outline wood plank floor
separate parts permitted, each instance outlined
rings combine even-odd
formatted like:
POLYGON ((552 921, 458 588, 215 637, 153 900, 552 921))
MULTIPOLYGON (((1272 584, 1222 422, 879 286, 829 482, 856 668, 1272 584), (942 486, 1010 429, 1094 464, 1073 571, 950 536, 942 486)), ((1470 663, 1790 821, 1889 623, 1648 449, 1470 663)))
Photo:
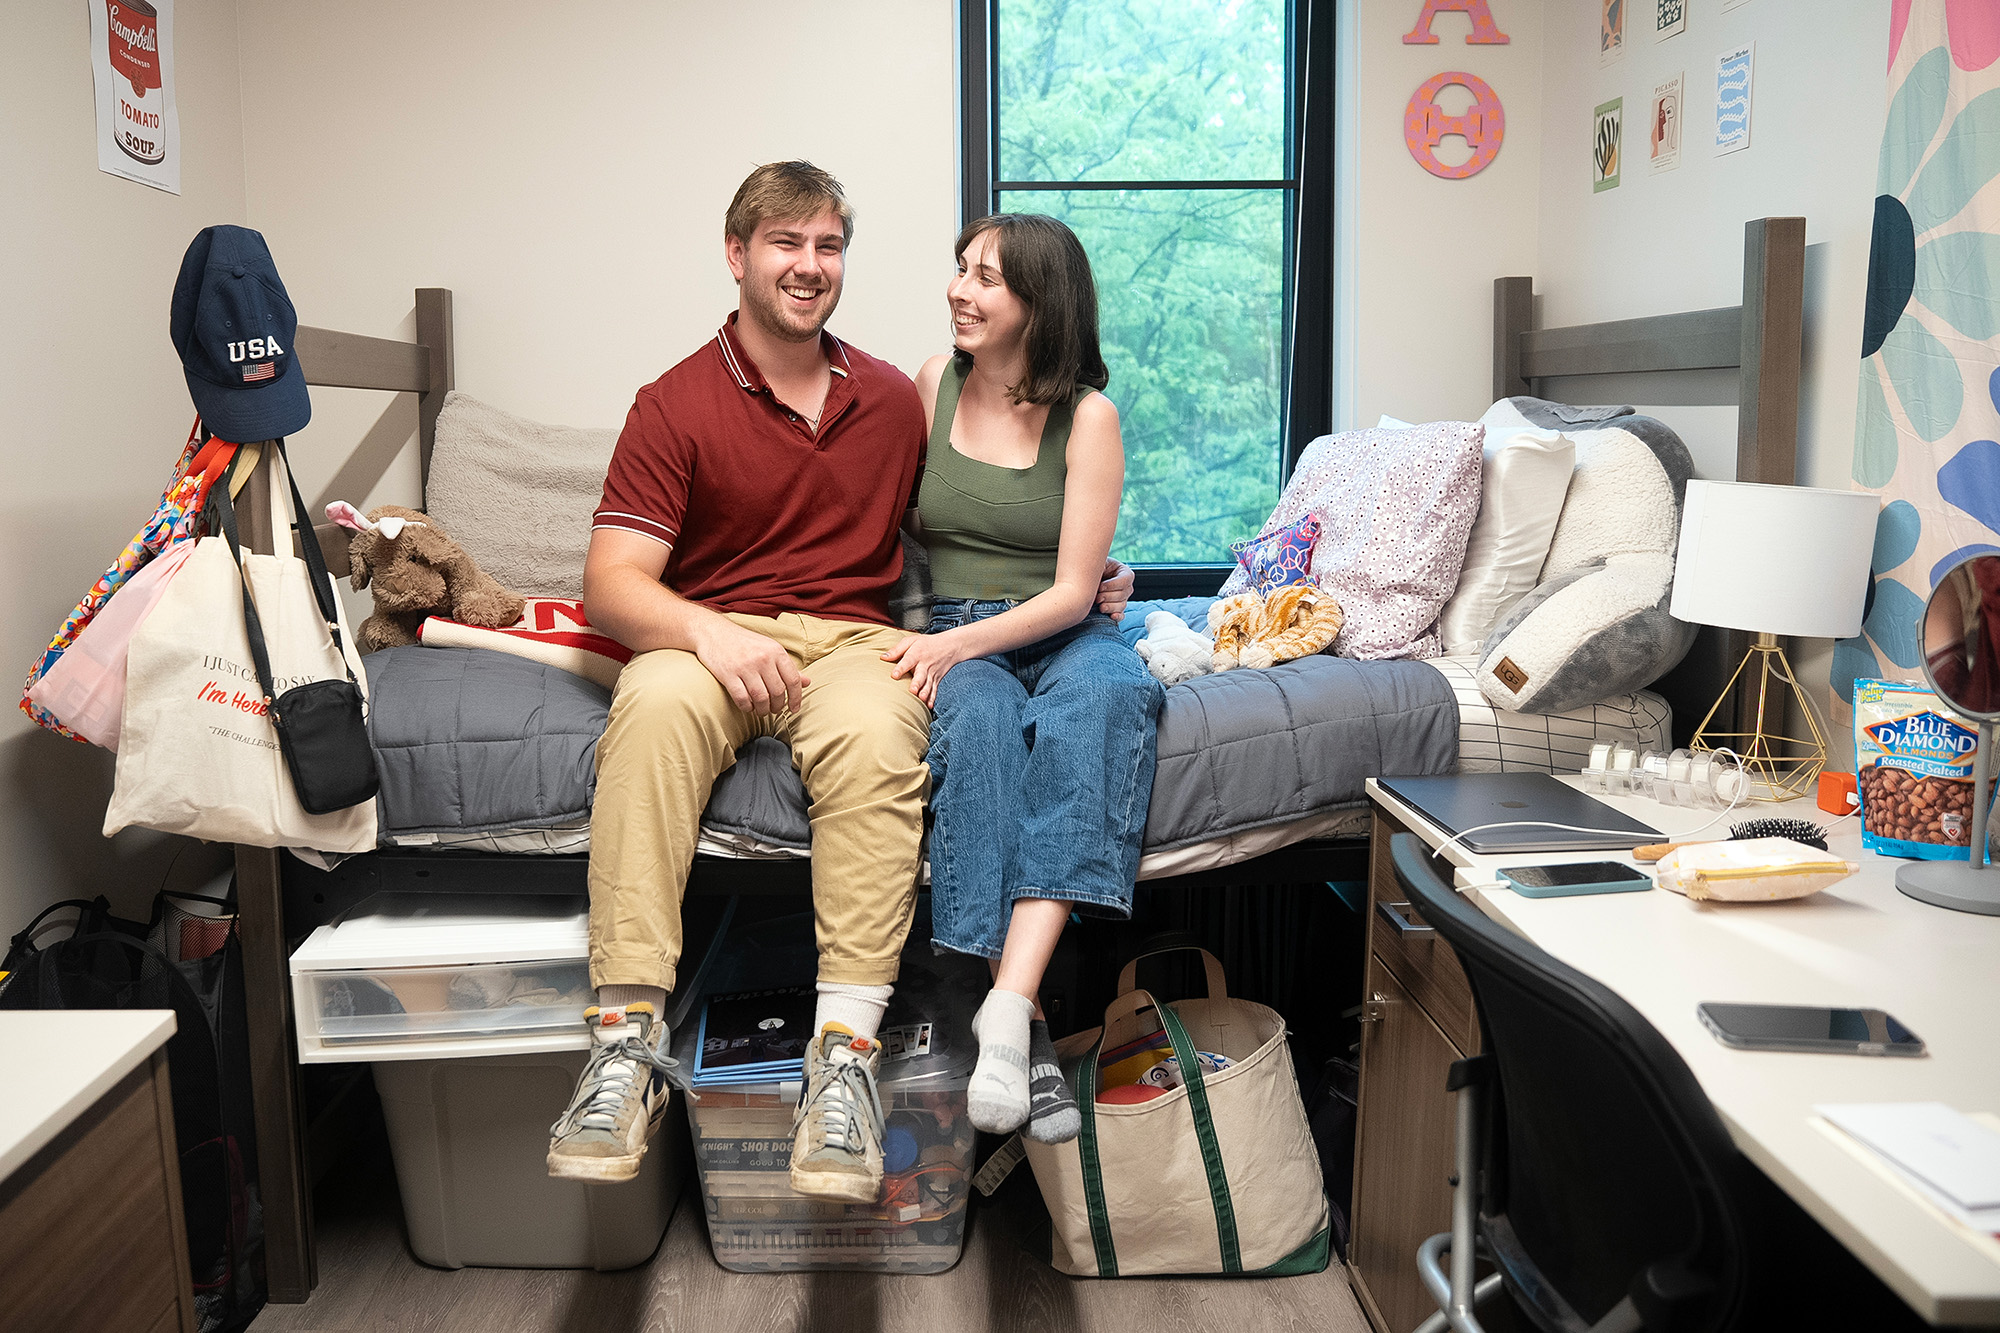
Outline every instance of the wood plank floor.
POLYGON ((941 1276, 903 1276, 842 1273, 737 1275, 718 1266, 710 1253, 698 1197, 684 1195, 660 1250, 648 1264, 625 1272, 431 1268, 417 1262, 407 1249, 393 1177, 370 1174, 321 1192, 318 1211, 319 1285, 307 1304, 266 1307, 250 1333, 727 1333, 732 1330, 797 1330, 801 1333, 1013 1333, 1048 1333, 1310 1330, 1314 1333, 1369 1333, 1339 1264, 1318 1275, 1266 1280, 1073 1280, 1058 1274, 1022 1249, 1023 1209, 976 1199, 963 1259, 941 1276))

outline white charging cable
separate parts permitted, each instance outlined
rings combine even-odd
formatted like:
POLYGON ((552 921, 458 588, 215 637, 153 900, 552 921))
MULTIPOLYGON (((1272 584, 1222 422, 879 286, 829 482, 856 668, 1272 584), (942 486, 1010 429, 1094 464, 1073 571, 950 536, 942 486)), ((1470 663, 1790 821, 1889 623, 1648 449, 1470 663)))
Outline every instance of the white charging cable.
MULTIPOLYGON (((1537 820, 1500 821, 1473 827, 1447 838, 1433 850, 1432 856, 1442 858, 1447 848, 1457 844, 1470 853, 1470 848, 1464 846, 1464 839, 1479 832, 1508 827, 1535 827, 1620 837, 1631 837, 1631 830, 1594 828, 1537 820)), ((1716 757, 1726 756, 1735 763, 1735 772, 1739 778, 1729 805, 1707 821, 1693 829, 1666 836, 1668 842, 1684 841, 1706 830, 1730 815, 1747 801, 1749 787, 1742 758, 1730 748, 1722 747, 1709 752, 1716 757)), ((1482 885, 1473 885, 1466 888, 1487 887, 1482 885)))

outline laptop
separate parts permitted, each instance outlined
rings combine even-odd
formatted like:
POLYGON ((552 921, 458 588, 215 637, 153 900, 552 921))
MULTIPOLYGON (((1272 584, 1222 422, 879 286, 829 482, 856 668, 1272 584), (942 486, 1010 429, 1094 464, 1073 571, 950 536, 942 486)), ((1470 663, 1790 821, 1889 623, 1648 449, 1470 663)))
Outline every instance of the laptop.
POLYGON ((1630 817, 1542 772, 1379 778, 1378 784, 1454 838, 1468 829, 1480 829, 1458 841, 1477 854, 1619 850, 1666 841, 1661 832, 1630 817), (1564 825, 1612 832, 1587 833, 1551 826, 1564 825))

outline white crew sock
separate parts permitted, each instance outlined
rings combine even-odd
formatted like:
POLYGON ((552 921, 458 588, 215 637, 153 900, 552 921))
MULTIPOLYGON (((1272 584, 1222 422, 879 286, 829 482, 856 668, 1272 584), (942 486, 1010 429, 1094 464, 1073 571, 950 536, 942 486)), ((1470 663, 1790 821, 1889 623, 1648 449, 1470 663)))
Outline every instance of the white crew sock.
POLYGON ((968 1116, 977 1129, 991 1133, 1007 1133, 1019 1128, 1027 1119, 1031 1105, 1029 1070, 1030 1024, 1035 1002, 1011 991, 996 988, 990 991, 971 1023, 979 1046, 978 1060, 968 1087, 968 1116))
POLYGON ((816 985, 817 997, 813 1033, 822 1032, 828 1023, 840 1023, 854 1035, 872 1040, 877 1034, 893 991, 890 985, 864 985, 818 981, 816 985))

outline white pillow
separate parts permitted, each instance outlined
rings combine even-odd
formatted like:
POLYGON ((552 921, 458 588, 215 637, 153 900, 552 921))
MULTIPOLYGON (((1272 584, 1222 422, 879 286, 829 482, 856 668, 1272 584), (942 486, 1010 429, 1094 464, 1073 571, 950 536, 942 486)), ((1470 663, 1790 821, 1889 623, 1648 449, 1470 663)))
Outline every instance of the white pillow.
POLYGON ((1454 594, 1441 613, 1439 631, 1446 655, 1475 654, 1512 605, 1537 584, 1563 508, 1575 462, 1575 444, 1555 430, 1507 425, 1486 420, 1481 506, 1469 538, 1463 569, 1454 594))
POLYGON ((1383 414, 1378 417, 1376 429, 1407 429, 1416 424, 1383 414))

